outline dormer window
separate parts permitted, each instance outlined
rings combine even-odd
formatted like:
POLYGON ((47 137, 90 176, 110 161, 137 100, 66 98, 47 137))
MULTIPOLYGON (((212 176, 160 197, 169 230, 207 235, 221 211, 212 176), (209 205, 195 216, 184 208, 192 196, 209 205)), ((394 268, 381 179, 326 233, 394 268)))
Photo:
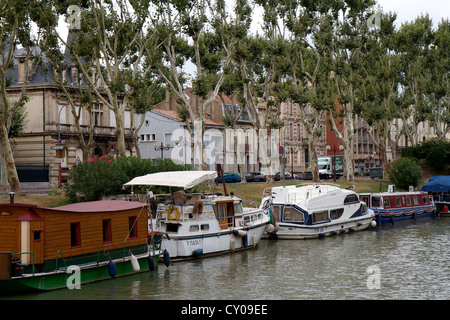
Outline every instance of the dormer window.
POLYGON ((74 67, 72 67, 71 70, 72 85, 76 85, 78 82, 78 70, 74 67))
POLYGON ((18 83, 22 83, 26 81, 26 77, 28 73, 29 75, 31 71, 33 66, 33 63, 31 59, 27 59, 27 55, 25 52, 15 56, 18 61, 18 83))

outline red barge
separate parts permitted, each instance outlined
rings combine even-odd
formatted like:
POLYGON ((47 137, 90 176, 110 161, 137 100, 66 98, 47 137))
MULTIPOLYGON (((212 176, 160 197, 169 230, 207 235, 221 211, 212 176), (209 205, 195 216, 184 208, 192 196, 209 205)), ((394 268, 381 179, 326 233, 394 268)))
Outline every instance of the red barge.
POLYGON ((375 193, 360 193, 360 200, 366 203, 369 208, 374 211, 377 225, 393 224, 398 222, 413 221, 428 218, 436 218, 436 207, 432 197, 426 192, 421 191, 399 192, 393 192, 392 187, 391 190, 387 192, 375 193))

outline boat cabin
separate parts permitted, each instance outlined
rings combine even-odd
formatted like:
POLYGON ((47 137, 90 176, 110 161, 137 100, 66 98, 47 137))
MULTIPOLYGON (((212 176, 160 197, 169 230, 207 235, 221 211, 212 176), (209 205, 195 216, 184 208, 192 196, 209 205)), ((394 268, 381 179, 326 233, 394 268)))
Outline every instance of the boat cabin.
MULTIPOLYGON (((159 220, 172 225, 167 227, 167 231, 174 231, 178 228, 179 222, 207 220, 218 220, 220 229, 226 229, 237 225, 236 221, 241 218, 243 213, 242 202, 239 198, 233 197, 228 197, 213 195, 186 195, 186 201, 181 201, 175 197, 170 197, 172 201, 166 201, 157 205, 157 216, 159 220)), ((209 229, 209 225, 202 225, 202 229, 209 229)))
POLYGON ((44 272, 66 267, 70 265, 76 265, 106 261, 119 258, 124 255, 128 255, 130 251, 136 254, 147 252, 148 226, 147 207, 145 203, 114 200, 106 200, 71 204, 53 208, 42 208, 32 205, 10 203, 6 204, 0 204, 0 252, 9 253, 11 257, 21 259, 21 263, 32 267, 34 272, 44 272))
POLYGON ((181 191, 178 195, 174 194, 170 195, 157 195, 157 208, 156 215, 159 231, 171 234, 183 234, 219 232, 226 229, 250 225, 263 218, 263 210, 253 210, 251 214, 246 211, 253 208, 243 208, 241 199, 233 196, 226 196, 210 194, 187 194, 181 191))
POLYGON ((360 194, 360 199, 366 203, 370 208, 374 209, 401 209, 411 207, 429 206, 432 202, 432 200, 426 192, 384 192, 382 193, 378 193, 372 194, 366 193, 360 194))
POLYGON ((308 185, 310 186, 297 187, 293 186, 277 187, 272 188, 273 216, 279 221, 283 222, 310 225, 319 224, 328 222, 339 221, 343 216, 345 211, 353 212, 353 215, 364 215, 367 211, 367 206, 360 201, 357 194, 349 190, 344 190, 332 185, 308 185))

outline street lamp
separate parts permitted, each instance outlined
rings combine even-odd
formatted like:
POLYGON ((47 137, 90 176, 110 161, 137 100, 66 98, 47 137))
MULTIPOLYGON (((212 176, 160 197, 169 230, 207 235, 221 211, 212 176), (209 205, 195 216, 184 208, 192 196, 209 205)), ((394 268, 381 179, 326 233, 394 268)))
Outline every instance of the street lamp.
MULTIPOLYGON (((66 105, 62 105, 58 113, 58 144, 60 147, 61 143, 61 137, 60 139, 61 131, 61 123, 60 119, 61 115, 61 111, 66 107, 66 105)), ((59 187, 61 187, 62 183, 62 171, 61 162, 59 162, 58 168, 59 174, 58 172, 59 178, 59 187)), ((61 157, 62 152, 60 148, 58 151, 61 157)), ((60 158, 59 161, 61 160, 60 158)))
POLYGON ((186 138, 180 137, 180 139, 177 143, 176 141, 175 143, 177 147, 184 146, 184 162, 185 168, 187 167, 186 150, 186 146, 189 145, 190 145, 191 148, 193 145, 193 144, 185 139, 186 138))
POLYGON ((163 159, 163 154, 164 150, 168 150, 171 148, 168 146, 164 146, 162 142, 161 142, 160 146, 156 146, 154 147, 155 151, 161 151, 161 159, 163 159))
MULTIPOLYGON (((287 149, 288 149, 286 145, 286 129, 288 128, 288 124, 284 126, 283 135, 283 142, 284 140, 283 146, 284 150, 283 151, 283 171, 280 175, 280 179, 281 177, 282 174, 283 180, 285 180, 285 176, 286 158, 287 149)), ((299 121, 295 120, 290 123, 289 124, 290 131, 290 135, 292 134, 293 136, 293 124, 297 123, 299 121)), ((289 138, 292 139, 294 138, 289 138)))
MULTIPOLYGON (((333 154, 334 154, 332 162, 333 170, 333 180, 335 183, 336 179, 336 153, 337 149, 335 145, 334 145, 332 149, 333 149, 333 154)), ((344 148, 341 144, 339 147, 339 150, 341 153, 344 148)), ((326 147, 327 152, 331 150, 331 148, 328 144, 326 147)))
POLYGON ((293 165, 294 153, 298 152, 298 148, 296 147, 291 147, 288 152, 286 149, 286 153, 290 154, 291 162, 291 179, 294 179, 293 169, 293 165))

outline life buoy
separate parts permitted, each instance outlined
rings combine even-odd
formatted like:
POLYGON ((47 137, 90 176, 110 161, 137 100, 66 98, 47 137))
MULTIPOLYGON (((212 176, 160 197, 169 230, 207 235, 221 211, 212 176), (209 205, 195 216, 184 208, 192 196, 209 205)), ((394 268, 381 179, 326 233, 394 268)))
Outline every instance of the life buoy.
POLYGON ((179 219, 180 217, 180 212, 177 206, 173 205, 172 206, 171 205, 167 211, 167 219, 170 220, 175 221, 179 219), (175 215, 172 217, 173 213, 175 215))
POLYGON ((193 213, 196 213, 201 214, 203 209, 203 202, 199 200, 195 202, 193 209, 193 213))

